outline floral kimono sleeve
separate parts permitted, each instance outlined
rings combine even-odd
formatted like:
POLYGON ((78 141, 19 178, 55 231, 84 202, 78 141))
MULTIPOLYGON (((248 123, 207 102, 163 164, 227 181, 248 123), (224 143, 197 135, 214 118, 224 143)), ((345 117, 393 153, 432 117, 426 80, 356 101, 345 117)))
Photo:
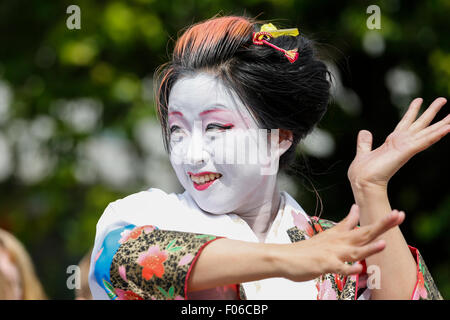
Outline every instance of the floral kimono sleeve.
MULTIPOLYGON (((361 274, 346 277, 336 274, 324 274, 316 280, 316 287, 318 291, 317 299, 338 300, 363 300, 370 299, 370 280, 367 271, 365 260, 357 262, 363 265, 363 270, 361 274)), ((408 246, 416 262, 417 268, 417 281, 411 296, 412 300, 424 299, 439 300, 443 299, 422 257, 416 248, 408 246)), ((316 217, 310 217, 309 222, 298 214, 293 212, 294 220, 296 226, 287 231, 292 242, 304 240, 320 232, 322 232, 336 225, 338 223, 316 217)))
POLYGON ((129 300, 181 300, 187 298, 187 285, 190 272, 203 248, 211 242, 220 238, 216 236, 158 229, 154 225, 136 226, 131 224, 111 231, 107 234, 99 251, 94 259, 94 274, 96 282, 104 289, 110 299, 129 300))
POLYGON ((417 281, 411 297, 412 300, 444 300, 438 289, 420 253, 416 248, 409 246, 410 249, 416 261, 417 265, 417 281))

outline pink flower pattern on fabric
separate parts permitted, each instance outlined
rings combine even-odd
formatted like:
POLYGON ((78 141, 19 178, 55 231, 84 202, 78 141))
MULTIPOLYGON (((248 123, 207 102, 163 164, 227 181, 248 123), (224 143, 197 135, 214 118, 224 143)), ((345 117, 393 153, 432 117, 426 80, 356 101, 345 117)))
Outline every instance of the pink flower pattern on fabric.
POLYGON ((102 253, 104 249, 104 247, 102 247, 97 254, 94 259, 94 262, 98 262, 97 261, 102 253))
POLYGON ((336 292, 333 288, 331 281, 328 279, 326 279, 322 281, 317 281, 316 286, 316 287, 318 291, 317 299, 320 300, 337 300, 337 296, 336 292))
POLYGON ((292 209, 291 214, 294 220, 294 224, 300 231, 304 231, 308 237, 312 237, 314 234, 313 228, 307 219, 304 215, 292 209))
POLYGON ((115 289, 115 292, 118 298, 118 300, 144 300, 142 297, 130 290, 124 291, 126 290, 119 289, 115 289))
POLYGON ((163 263, 168 259, 168 253, 164 250, 160 251, 158 244, 150 247, 147 251, 140 254, 137 260, 138 264, 143 267, 142 273, 142 277, 146 280, 150 280, 154 275, 159 278, 163 277, 164 271, 164 267, 163 263))
POLYGON ((419 271, 418 274, 418 278, 417 283, 413 296, 412 300, 419 300, 420 298, 425 299, 427 299, 428 294, 426 289, 423 275, 421 271, 419 271))
POLYGON ((178 264, 178 266, 182 266, 187 264, 191 262, 194 257, 194 255, 193 255, 189 253, 190 254, 187 254, 181 258, 178 264))
POLYGON ((121 278, 126 282, 128 282, 126 275, 126 270, 125 266, 122 265, 118 267, 118 271, 121 278))
POLYGON ((155 230, 155 227, 151 225, 145 225, 147 226, 135 227, 134 229, 130 230, 124 230, 121 234, 121 239, 118 241, 121 245, 131 239, 136 240, 141 234, 143 230, 146 234, 148 234, 154 230, 155 230))

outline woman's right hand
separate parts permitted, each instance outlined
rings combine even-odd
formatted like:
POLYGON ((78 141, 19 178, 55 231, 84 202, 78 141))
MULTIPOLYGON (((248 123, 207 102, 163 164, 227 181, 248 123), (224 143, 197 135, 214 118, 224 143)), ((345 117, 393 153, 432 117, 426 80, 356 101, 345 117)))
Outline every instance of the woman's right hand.
POLYGON ((205 247, 192 268, 188 282, 188 291, 196 291, 231 284, 247 282, 276 277, 281 277, 298 282, 312 280, 323 274, 332 273, 344 275, 357 274, 362 272, 363 266, 357 263, 350 265, 345 263, 359 261, 379 252, 386 246, 383 240, 376 240, 380 235, 402 223, 405 217, 404 213, 396 210, 377 222, 356 229, 359 219, 359 208, 354 204, 347 217, 335 226, 323 232, 318 233, 309 239, 289 244, 257 243, 224 238, 215 240, 205 247))
POLYGON ((318 233, 309 239, 286 245, 278 252, 279 262, 281 263, 279 267, 282 271, 282 276, 293 281, 305 281, 317 278, 320 274, 333 273, 346 276, 361 273, 363 268, 362 264, 356 263, 351 265, 345 262, 355 262, 363 260, 368 257, 381 251, 385 248, 385 242, 377 239, 380 235, 397 226, 403 222, 405 215, 403 211, 394 210, 382 219, 375 223, 361 227, 355 229, 359 220, 359 209, 357 205, 353 205, 348 216, 335 226, 323 232, 318 233))

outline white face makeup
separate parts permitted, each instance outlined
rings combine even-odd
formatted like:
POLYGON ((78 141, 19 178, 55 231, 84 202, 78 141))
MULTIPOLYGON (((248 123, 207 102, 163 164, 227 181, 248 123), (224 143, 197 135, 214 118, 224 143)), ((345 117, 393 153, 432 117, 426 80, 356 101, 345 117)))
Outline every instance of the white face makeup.
MULTIPOLYGON (((168 118, 171 135, 171 145, 170 160, 177 176, 182 185, 202 209, 210 213, 219 214, 244 212, 258 207, 272 199, 273 194, 276 183, 276 174, 269 175, 261 173, 265 166, 258 161, 245 161, 241 163, 234 161, 224 161, 224 159, 234 159, 243 152, 249 153, 249 158, 262 151, 254 134, 259 128, 241 101, 218 80, 211 75, 204 73, 199 73, 194 76, 182 78, 174 84, 169 97, 169 113, 168 118), (237 143, 228 143, 233 140, 237 143)), ((278 164, 280 155, 291 146, 286 144, 281 152, 270 153, 271 161, 278 164)))

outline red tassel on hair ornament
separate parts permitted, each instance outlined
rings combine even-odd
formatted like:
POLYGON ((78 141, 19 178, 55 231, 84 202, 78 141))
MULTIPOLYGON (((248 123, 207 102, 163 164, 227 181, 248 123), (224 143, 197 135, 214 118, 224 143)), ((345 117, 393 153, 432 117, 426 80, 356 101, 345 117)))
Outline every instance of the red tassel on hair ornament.
POLYGON ((294 63, 298 59, 299 55, 297 48, 289 50, 282 49, 267 41, 271 39, 271 38, 275 38, 279 36, 286 35, 297 36, 299 33, 297 28, 291 29, 286 29, 278 30, 273 24, 269 23, 270 24, 264 24, 259 32, 254 32, 252 40, 255 45, 267 45, 283 53, 289 61, 290 63, 294 63))

